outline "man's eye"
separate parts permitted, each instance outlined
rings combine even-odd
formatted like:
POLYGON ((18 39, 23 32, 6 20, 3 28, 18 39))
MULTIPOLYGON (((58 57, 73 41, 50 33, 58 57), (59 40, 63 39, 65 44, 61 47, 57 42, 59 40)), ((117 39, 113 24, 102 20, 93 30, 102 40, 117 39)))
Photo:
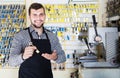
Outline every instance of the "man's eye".
POLYGON ((44 16, 46 14, 43 13, 41 14, 40 15, 40 16, 44 16))

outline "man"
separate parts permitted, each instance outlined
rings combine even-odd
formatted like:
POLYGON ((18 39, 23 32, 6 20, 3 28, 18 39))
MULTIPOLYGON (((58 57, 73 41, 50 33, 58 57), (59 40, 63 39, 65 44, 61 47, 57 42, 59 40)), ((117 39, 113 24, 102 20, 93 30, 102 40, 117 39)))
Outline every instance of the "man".
POLYGON ((51 67, 50 59, 51 60, 53 60, 57 62, 57 63, 61 63, 66 61, 66 59, 64 51, 62 49, 58 39, 56 35, 49 31, 44 28, 43 25, 45 21, 46 16, 45 11, 45 10, 42 4, 37 3, 33 3, 29 8, 29 16, 31 23, 31 25, 27 28, 26 29, 19 32, 14 36, 12 44, 11 49, 9 60, 9 65, 13 66, 17 66, 20 65, 19 72, 19 78, 53 78, 51 67))

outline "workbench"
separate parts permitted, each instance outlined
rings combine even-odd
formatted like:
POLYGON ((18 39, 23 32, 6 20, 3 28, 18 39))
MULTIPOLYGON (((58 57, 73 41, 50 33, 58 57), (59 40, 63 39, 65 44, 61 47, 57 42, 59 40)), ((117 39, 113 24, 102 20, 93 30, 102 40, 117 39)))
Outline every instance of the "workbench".
POLYGON ((120 78, 120 67, 116 68, 86 68, 79 66, 79 70, 78 75, 79 73, 79 78, 120 78))

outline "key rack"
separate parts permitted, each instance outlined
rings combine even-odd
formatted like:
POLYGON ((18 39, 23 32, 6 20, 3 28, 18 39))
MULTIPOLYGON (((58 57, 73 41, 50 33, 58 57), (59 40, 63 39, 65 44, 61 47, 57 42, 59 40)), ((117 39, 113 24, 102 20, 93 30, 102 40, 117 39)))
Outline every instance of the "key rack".
POLYGON ((13 35, 17 32, 24 28, 25 28, 26 24, 26 14, 25 5, 23 4, 8 4, 10 5, 6 4, 0 4, 0 36, 1 34, 0 39, 0 65, 4 66, 7 62, 9 57, 10 50, 11 44, 12 38, 13 40, 13 35))

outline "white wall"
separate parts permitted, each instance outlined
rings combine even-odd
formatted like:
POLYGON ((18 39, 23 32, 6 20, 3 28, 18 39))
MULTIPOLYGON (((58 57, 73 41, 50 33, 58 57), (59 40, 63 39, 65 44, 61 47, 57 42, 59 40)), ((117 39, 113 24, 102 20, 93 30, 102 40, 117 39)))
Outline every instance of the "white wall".
POLYGON ((27 16, 26 14, 27 18, 26 16, 27 23, 26 23, 28 27, 30 24, 30 22, 28 13, 28 9, 32 2, 32 0, 26 0, 25 4, 26 2, 26 12, 27 16))
POLYGON ((108 1, 104 0, 99 0, 99 22, 98 26, 104 26, 106 21, 106 2, 108 1))

